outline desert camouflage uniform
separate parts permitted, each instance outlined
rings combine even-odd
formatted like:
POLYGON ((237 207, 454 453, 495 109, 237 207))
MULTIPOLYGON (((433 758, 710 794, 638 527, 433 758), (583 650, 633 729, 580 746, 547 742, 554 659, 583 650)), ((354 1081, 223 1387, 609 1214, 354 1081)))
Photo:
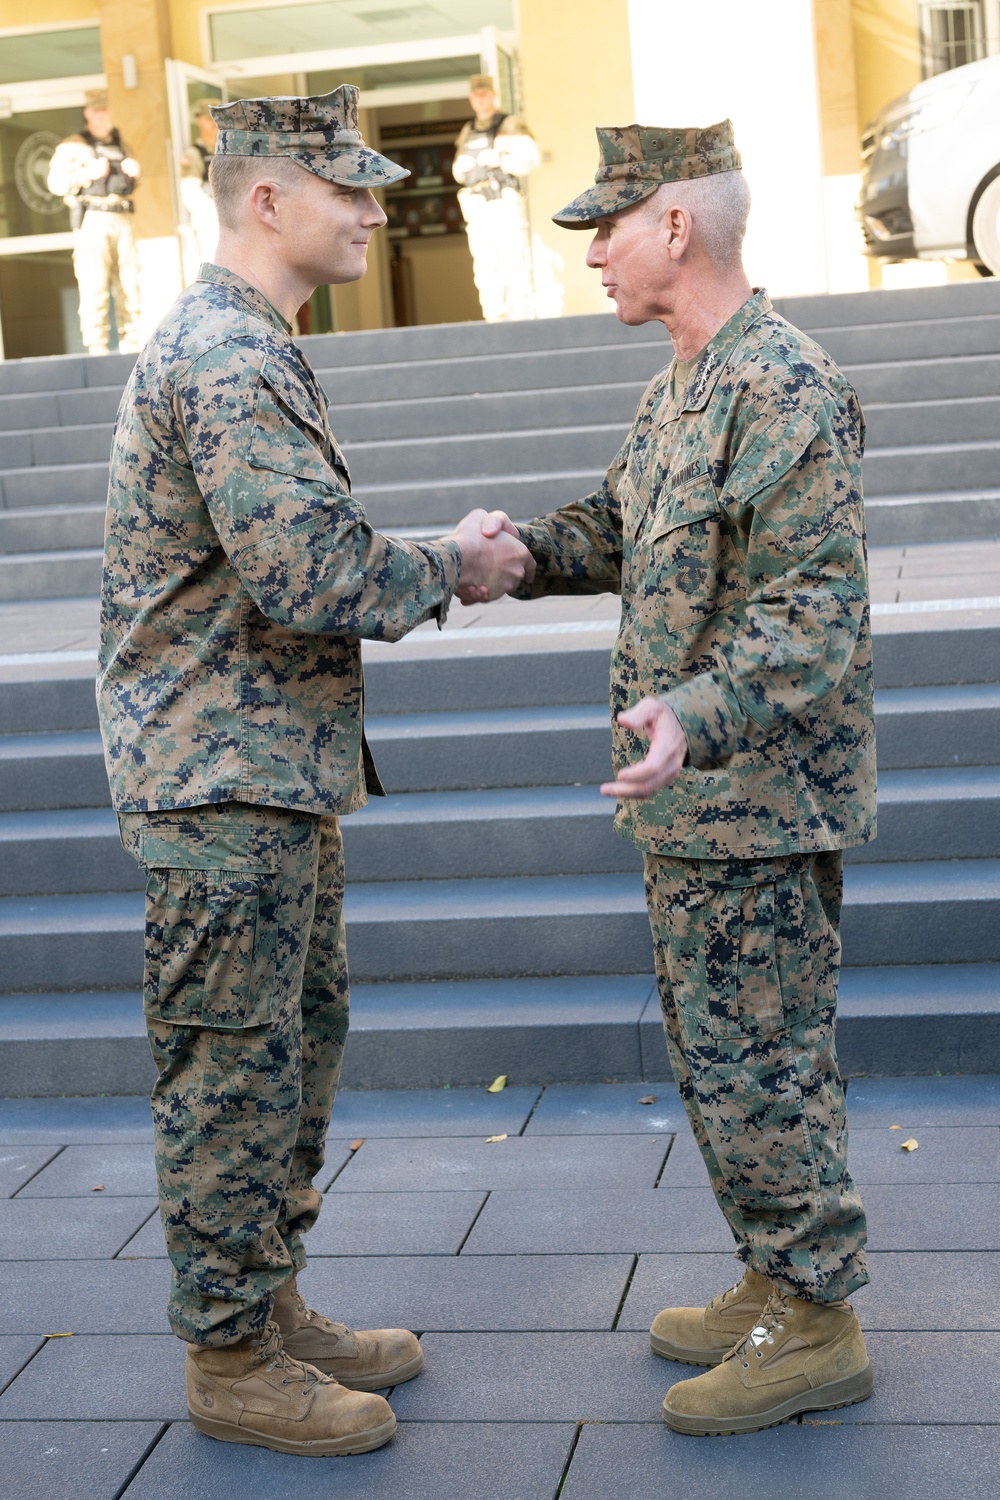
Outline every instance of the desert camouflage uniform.
POLYGON ((629 435, 599 491, 521 530, 539 569, 530 593, 620 591, 623 617, 610 668, 615 767, 641 759, 645 742, 616 723, 616 714, 650 693, 669 703, 686 732, 690 759, 675 783, 647 800, 621 804, 616 827, 643 849, 658 979, 672 1065, 716 1193, 747 1263, 794 1295, 836 1301, 867 1281, 864 1212, 846 1167, 846 1114, 834 1043, 843 848, 875 836, 875 777, 872 666, 861 472, 864 424, 855 393, 823 350, 773 312, 766 294, 759 291, 738 310, 695 360, 671 366, 648 385, 629 435))
POLYGON ((157 1070, 154 1111, 161 1212, 173 1268, 170 1316, 175 1331, 189 1341, 221 1345, 244 1337, 265 1322, 273 1290, 305 1261, 300 1235, 314 1220, 320 1200, 310 1181, 319 1170, 347 1026, 347 977, 342 924, 343 863, 336 814, 356 810, 379 785, 363 734, 360 638, 394 639, 446 610, 461 568, 458 545, 398 543, 373 532, 351 491, 346 463, 330 429, 324 395, 283 319, 260 293, 226 269, 206 265, 143 350, 125 392, 115 428, 106 536, 98 699, 109 777, 125 845, 148 871, 144 1003, 157 1070))
POLYGON ((454 176, 463 185, 457 195, 466 225, 475 281, 485 322, 532 319, 536 314, 531 246, 521 179, 538 165, 541 157, 533 137, 517 116, 497 114, 487 127, 470 120, 457 137, 454 176), (499 167, 482 166, 478 161, 479 154, 487 150, 499 153, 499 167))

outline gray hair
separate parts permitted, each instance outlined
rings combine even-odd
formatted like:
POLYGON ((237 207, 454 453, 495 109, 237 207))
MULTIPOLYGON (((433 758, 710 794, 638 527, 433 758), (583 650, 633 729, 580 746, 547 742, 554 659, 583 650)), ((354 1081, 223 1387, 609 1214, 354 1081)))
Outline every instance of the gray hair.
POLYGON ((214 154, 209 164, 209 179, 220 227, 236 231, 240 229, 248 195, 257 182, 270 180, 294 191, 306 169, 289 157, 241 156, 225 154, 214 154))
POLYGON ((726 271, 741 265, 742 249, 751 202, 749 189, 743 173, 737 170, 661 185, 648 201, 650 218, 660 218, 672 207, 684 208, 691 217, 693 242, 715 267, 726 271))

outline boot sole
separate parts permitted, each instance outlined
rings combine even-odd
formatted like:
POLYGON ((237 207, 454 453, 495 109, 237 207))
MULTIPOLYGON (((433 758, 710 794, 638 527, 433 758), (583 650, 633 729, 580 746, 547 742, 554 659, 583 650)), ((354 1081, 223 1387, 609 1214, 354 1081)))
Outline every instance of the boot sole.
MULTIPOLYGON (((701 1367, 715 1367, 722 1363, 725 1357, 733 1346, 731 1345, 717 1351, 698 1350, 675 1345, 651 1333, 650 1344, 652 1351, 659 1356, 678 1363, 701 1367)), ((734 1344, 740 1336, 738 1333, 734 1338, 734 1344)))
POLYGON ((392 1438, 396 1429, 395 1415, 375 1428, 338 1438, 320 1439, 304 1442, 296 1442, 265 1434, 230 1423, 215 1421, 189 1410, 190 1422, 202 1433, 212 1438, 225 1442, 262 1447, 287 1454, 321 1457, 344 1456, 369 1452, 382 1446, 392 1438))
POLYGON ((728 1419, 703 1417, 670 1411, 664 1401, 663 1420, 670 1429, 681 1434, 700 1436, 718 1436, 747 1434, 779 1425, 800 1413, 841 1408, 867 1399, 871 1394, 874 1382, 873 1372, 869 1363, 863 1370, 843 1379, 795 1396, 763 1413, 728 1419))
POLYGON ((363 1392, 374 1391, 404 1383, 419 1374, 423 1368, 424 1362, 422 1351, 417 1356, 393 1369, 357 1377, 342 1373, 337 1367, 335 1361, 303 1361, 324 1374, 334 1377, 339 1384, 349 1389, 363 1392))

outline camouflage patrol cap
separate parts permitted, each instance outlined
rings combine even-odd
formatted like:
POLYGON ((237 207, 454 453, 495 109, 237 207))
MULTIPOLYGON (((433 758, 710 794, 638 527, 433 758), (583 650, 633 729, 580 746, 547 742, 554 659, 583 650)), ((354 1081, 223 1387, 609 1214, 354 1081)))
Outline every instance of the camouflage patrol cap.
POLYGON ((247 99, 232 104, 212 107, 211 113, 219 127, 215 156, 288 157, 316 175, 343 185, 374 188, 402 180, 410 173, 366 145, 358 127, 358 88, 347 83, 324 96, 247 99))
POLYGON ((496 87, 495 82, 492 76, 486 74, 480 73, 471 76, 468 83, 468 89, 469 93, 483 91, 496 92, 496 87))
POLYGON ((83 109, 105 110, 109 108, 110 103, 108 90, 99 88, 85 90, 83 109))
POLYGON ((598 220, 641 201, 665 183, 688 180, 741 169, 741 157, 734 144, 731 121, 727 120, 704 128, 668 128, 635 126, 596 129, 601 154, 594 185, 552 217, 557 224, 570 229, 592 229, 598 220))

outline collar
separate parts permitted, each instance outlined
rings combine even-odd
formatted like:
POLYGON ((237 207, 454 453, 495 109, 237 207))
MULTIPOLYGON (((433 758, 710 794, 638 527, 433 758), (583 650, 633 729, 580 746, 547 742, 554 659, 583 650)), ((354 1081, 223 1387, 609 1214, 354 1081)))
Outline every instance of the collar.
POLYGON ((758 287, 753 294, 729 319, 706 346, 698 359, 682 399, 674 402, 666 402, 659 416, 660 422, 673 420, 685 411, 698 411, 704 409, 725 366, 736 347, 750 328, 773 308, 766 290, 758 287))
POLYGON ((217 264, 206 262, 201 265, 197 280, 222 287, 241 299, 258 315, 287 335, 291 335, 291 326, 263 294, 235 273, 217 264))

